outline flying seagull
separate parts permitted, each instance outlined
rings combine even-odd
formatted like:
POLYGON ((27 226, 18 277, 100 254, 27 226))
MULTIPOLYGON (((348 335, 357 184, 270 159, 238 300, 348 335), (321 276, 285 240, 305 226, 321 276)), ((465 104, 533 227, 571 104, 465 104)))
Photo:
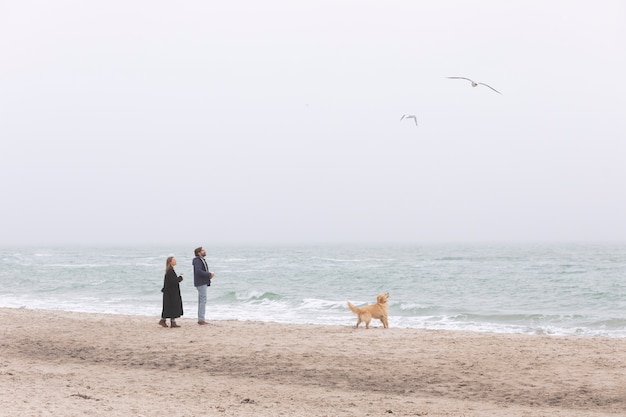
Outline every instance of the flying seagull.
POLYGON ((408 119, 412 118, 414 121, 416 126, 418 126, 417 119, 415 115, 405 114, 401 117, 400 121, 401 121, 406 118, 407 119, 408 119))
POLYGON ((501 93, 492 87, 486 84, 480 82, 476 82, 468 78, 464 77, 448 77, 446 78, 453 79, 463 79, 471 82, 472 87, 475 87, 479 85, 482 85, 487 87, 499 94, 503 94, 501 93))

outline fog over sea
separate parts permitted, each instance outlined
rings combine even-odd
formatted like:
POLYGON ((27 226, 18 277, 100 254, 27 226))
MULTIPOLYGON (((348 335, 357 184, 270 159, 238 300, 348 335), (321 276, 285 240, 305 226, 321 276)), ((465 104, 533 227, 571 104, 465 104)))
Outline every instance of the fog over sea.
MULTIPOLYGON (((359 306, 374 302, 377 293, 390 291, 390 327, 478 331, 505 333, 626 337, 626 244, 454 244, 410 245, 206 246, 208 266, 217 274, 209 291, 206 320, 249 320, 346 326, 354 326, 357 318, 345 307, 348 300, 359 306)), ((193 285, 192 259, 194 244, 188 247, 144 246, 40 246, 0 247, 0 307, 154 316, 156 325, 161 309, 161 291, 166 257, 172 253, 178 259, 177 272, 185 277, 181 285, 185 317, 196 318, 197 293, 193 285)), ((382 326, 375 319, 373 326, 382 326)))

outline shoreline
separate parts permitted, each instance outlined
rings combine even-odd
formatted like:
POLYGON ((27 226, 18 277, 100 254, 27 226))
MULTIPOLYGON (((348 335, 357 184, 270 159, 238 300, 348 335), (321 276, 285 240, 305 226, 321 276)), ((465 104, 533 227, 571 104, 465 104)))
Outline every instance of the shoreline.
MULTIPOLYGON (((395 317, 390 317, 390 327, 397 329, 452 332, 503 335, 514 335, 535 336, 558 337, 589 338, 626 339, 626 335, 605 333, 577 332, 573 331, 571 332, 537 329, 533 331, 490 329, 484 327, 471 329, 427 326, 410 326, 398 327, 397 323, 393 323, 395 317)), ((54 313, 61 312, 81 314, 90 314, 134 317, 132 316, 151 318, 157 317, 156 312, 146 313, 137 313, 94 311, 59 309, 52 309, 45 307, 7 306, 0 306, 0 310, 4 309, 13 310, 30 310, 54 313)), ((356 321, 356 317, 346 308, 347 318, 341 323, 292 322, 288 321, 262 320, 255 318, 214 318, 213 321, 220 322, 238 321, 243 322, 273 323, 287 325, 304 325, 338 327, 344 327, 353 325, 356 321)), ((182 316, 181 319, 192 319, 193 316, 182 316)), ((187 309, 195 311, 195 306, 191 303, 192 307, 187 309)), ((381 324, 378 320, 373 320, 374 325, 376 323, 381 324)))
POLYGON ((623 415, 626 404, 626 339, 604 337, 504 334, 441 330, 382 328, 378 322, 370 330, 341 326, 227 320, 211 322, 208 326, 197 326, 195 318, 178 318, 181 329, 159 328, 158 317, 9 308, 0 308, 4 328, 0 330, 0 389, 14 394, 0 396, 0 411, 15 415, 91 415, 124 416, 128 415, 291 416, 365 416, 369 415, 432 416, 490 416, 537 417, 549 415, 568 417, 623 415))

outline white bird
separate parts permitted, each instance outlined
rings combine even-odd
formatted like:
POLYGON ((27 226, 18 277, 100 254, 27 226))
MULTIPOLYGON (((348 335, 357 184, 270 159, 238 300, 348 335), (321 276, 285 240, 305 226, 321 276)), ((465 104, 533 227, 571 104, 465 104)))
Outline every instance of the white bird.
POLYGON ((503 94, 501 93, 492 87, 484 83, 478 82, 476 82, 468 78, 462 77, 448 77, 446 78, 453 79, 462 79, 467 80, 471 82, 472 87, 475 87, 479 85, 482 85, 487 87, 499 94, 503 94))
POLYGON ((405 114, 401 117, 400 121, 401 121, 406 118, 407 119, 411 119, 411 117, 414 121, 416 126, 418 126, 417 119, 415 115, 405 114))

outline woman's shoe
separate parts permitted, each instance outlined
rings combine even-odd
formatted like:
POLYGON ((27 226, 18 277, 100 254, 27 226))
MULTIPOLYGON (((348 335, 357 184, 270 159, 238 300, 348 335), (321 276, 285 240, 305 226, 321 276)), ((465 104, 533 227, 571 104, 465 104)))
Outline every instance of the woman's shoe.
POLYGON ((182 327, 175 322, 175 321, 172 321, 170 327, 173 328, 182 327))
POLYGON ((159 326, 160 325, 163 327, 167 328, 169 326, 166 324, 166 320, 165 319, 161 319, 159 322, 159 326))

